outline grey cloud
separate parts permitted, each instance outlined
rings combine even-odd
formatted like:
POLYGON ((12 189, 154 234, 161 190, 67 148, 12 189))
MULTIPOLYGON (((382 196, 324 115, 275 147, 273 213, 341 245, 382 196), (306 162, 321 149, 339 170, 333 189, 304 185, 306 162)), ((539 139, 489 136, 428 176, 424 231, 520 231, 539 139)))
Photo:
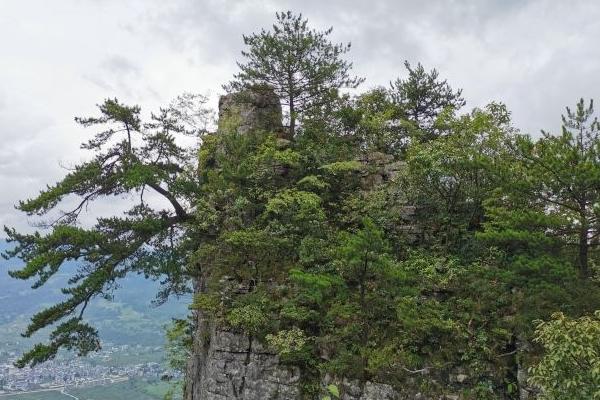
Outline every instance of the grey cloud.
POLYGON ((111 55, 100 62, 96 70, 87 72, 82 74, 82 78, 86 81, 91 83, 100 89, 105 93, 104 97, 117 97, 124 96, 133 102, 147 97, 160 98, 160 96, 155 90, 144 83, 144 77, 142 68, 137 64, 125 56, 119 55, 111 55))
POLYGON ((103 90, 107 92, 114 93, 116 90, 116 88, 100 76, 96 75, 87 74, 83 74, 82 77, 85 80, 89 82, 103 90))
POLYGON ((203 1, 184 0, 170 3, 168 7, 157 7, 154 12, 148 12, 145 16, 146 32, 167 41, 174 48, 181 52, 186 52, 188 57, 199 58, 205 63, 216 64, 232 63, 231 58, 237 56, 242 46, 241 34, 252 32, 271 23, 273 14, 262 2, 209 0, 203 1))
POLYGON ((141 68, 129 59, 121 55, 112 55, 104 60, 101 64, 102 68, 107 72, 111 74, 118 75, 122 75, 136 77, 140 76, 141 72, 141 68))
POLYGON ((334 27, 333 40, 353 43, 349 58, 354 64, 356 74, 367 78, 364 88, 385 84, 404 73, 403 61, 422 62, 426 68, 437 68, 453 87, 463 87, 469 107, 481 106, 490 101, 504 101, 512 111, 516 126, 535 134, 540 128, 558 130, 564 106, 572 104, 580 97, 597 97, 600 89, 600 49, 595 43, 600 34, 600 4, 592 1, 559 2, 550 0, 435 0, 429 1, 365 0, 169 0, 65 0, 51 5, 45 0, 4 0, 0 36, 12 38, 4 45, 0 74, 4 79, 0 96, 0 182, 4 190, 0 197, 0 224, 7 220, 25 223, 23 216, 15 213, 11 206, 17 199, 34 194, 45 182, 52 182, 65 173, 58 166, 58 160, 76 161, 86 157, 76 147, 84 138, 72 121, 73 115, 90 115, 101 98, 118 96, 122 101, 139 103, 145 111, 155 110, 183 91, 212 92, 214 105, 222 86, 233 74, 243 46, 242 35, 271 27, 275 11, 291 10, 302 13, 318 28, 334 27))
POLYGON ((22 105, 12 105, 7 101, 3 102, 0 97, 0 136, 5 142, 5 146, 9 140, 12 146, 2 147, 5 150, 9 148, 13 148, 17 145, 36 136, 40 130, 50 127, 54 124, 54 120, 50 116, 44 115, 37 115, 32 113, 28 113, 26 109, 21 109, 22 105))

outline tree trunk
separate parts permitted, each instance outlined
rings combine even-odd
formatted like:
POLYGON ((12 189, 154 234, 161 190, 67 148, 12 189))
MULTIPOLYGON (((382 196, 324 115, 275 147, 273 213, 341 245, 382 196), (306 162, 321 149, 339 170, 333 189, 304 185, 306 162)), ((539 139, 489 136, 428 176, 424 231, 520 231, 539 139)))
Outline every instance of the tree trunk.
MULTIPOLYGON (((366 320, 366 316, 368 312, 366 305, 366 279, 368 268, 368 261, 369 263, 368 255, 369 253, 367 249, 365 255, 362 272, 360 278, 359 286, 360 294, 360 301, 362 324, 362 331, 360 337, 362 347, 366 348, 368 341, 369 336, 368 323, 366 320)), ((368 358, 364 355, 362 355, 362 369, 361 373, 363 382, 366 382, 368 378, 367 373, 368 362, 368 358)))
POLYGON ((289 132, 290 140, 294 138, 295 132, 295 128, 296 118, 295 113, 294 98, 290 95, 289 102, 290 121, 289 132))
MULTIPOLYGON (((194 334, 192 348, 192 353, 188 361, 186 374, 183 391, 183 400, 195 400, 201 398, 201 390, 204 378, 205 370, 210 338, 209 332, 210 324, 208 319, 201 310, 194 310, 193 315, 194 325, 193 330, 194 334)), ((200 276, 195 283, 194 288, 194 294, 206 293, 207 289, 206 284, 206 277, 200 276)))
POLYGON ((589 278, 589 267, 588 262, 589 242, 588 244, 589 229, 588 224, 586 219, 582 219, 581 224, 579 235, 579 246, 578 263, 580 275, 583 278, 589 278))

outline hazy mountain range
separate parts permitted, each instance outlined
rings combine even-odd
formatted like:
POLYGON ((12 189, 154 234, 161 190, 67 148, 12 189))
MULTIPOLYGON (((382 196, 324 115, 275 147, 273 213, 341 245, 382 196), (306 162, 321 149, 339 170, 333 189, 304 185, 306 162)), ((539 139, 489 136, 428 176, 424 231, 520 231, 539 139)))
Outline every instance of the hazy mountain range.
MULTIPOLYGON (((164 344, 164 326, 174 317, 182 317, 186 314, 189 298, 175 299, 160 307, 156 307, 151 304, 159 284, 139 276, 131 276, 122 281, 122 287, 114 293, 114 300, 97 299, 87 308, 86 317, 99 329, 102 340, 118 344, 127 344, 160 345, 164 344)), ((34 313, 60 300, 62 296, 60 290, 76 267, 76 263, 67 264, 40 289, 31 289, 32 282, 13 279, 8 274, 8 270, 18 268, 22 262, 17 259, 5 260, 0 258, 0 352, 22 351, 33 341, 24 339, 19 335, 34 313)), ((0 249, 5 250, 9 244, 3 241, 0 244, 0 249)), ((43 340, 45 335, 41 334, 34 339, 43 340)))

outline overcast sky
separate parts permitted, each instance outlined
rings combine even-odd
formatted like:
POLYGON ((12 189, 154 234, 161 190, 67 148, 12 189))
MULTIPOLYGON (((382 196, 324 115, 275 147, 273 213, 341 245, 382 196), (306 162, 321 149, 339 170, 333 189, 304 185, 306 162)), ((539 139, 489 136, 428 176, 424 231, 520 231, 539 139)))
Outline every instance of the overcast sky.
POLYGON ((435 67, 456 88, 462 88, 469 108, 495 101, 504 101, 513 113, 515 126, 534 135, 542 128, 557 129, 564 106, 574 103, 579 97, 598 98, 600 91, 600 1, 466 1, 337 0, 272 1, 162 0, 0 0, 0 224, 25 227, 28 221, 12 207, 18 200, 32 196, 47 183, 53 183, 66 172, 60 165, 70 165, 86 157, 78 148, 86 133, 75 125, 72 117, 92 114, 96 105, 108 96, 139 104, 146 111, 154 110, 184 91, 210 93, 215 107, 220 88, 236 70, 235 63, 242 48, 241 35, 269 27, 277 10, 289 9, 303 13, 317 29, 334 26, 334 40, 352 42, 351 58, 357 74, 366 78, 364 89, 386 83, 404 73, 402 61, 422 62, 427 69, 435 67))

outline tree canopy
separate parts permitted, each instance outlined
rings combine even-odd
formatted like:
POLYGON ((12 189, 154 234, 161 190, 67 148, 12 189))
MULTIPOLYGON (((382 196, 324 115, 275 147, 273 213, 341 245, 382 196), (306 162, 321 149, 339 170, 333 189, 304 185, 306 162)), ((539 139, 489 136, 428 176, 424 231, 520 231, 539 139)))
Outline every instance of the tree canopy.
POLYGON ((289 136, 294 137, 298 116, 303 116, 311 110, 324 106, 334 98, 340 88, 355 88, 364 80, 350 75, 352 64, 342 57, 350 50, 351 44, 333 44, 328 37, 332 32, 332 28, 321 31, 310 28, 307 20, 301 15, 288 11, 276 13, 276 22, 270 31, 265 30, 242 37, 248 49, 241 52, 245 62, 238 62, 240 72, 234 76, 234 80, 226 86, 228 90, 239 90, 245 87, 260 85, 267 85, 273 88, 289 112, 289 136))
MULTIPOLYGON (((28 215, 49 218, 45 223, 47 233, 23 234, 5 226, 9 242, 17 243, 14 248, 6 252, 5 257, 18 257, 25 262, 25 267, 9 272, 12 277, 20 279, 34 279, 33 288, 41 287, 69 260, 80 262, 79 271, 69 279, 68 286, 63 289, 65 300, 35 314, 23 336, 29 337, 44 327, 55 325, 48 344, 40 344, 21 358, 18 365, 34 364, 52 358, 61 347, 77 349, 80 355, 99 349, 98 332, 84 321, 84 312, 90 301, 99 296, 109 298, 120 279, 133 271, 154 279, 164 279, 163 290, 157 295, 160 302, 172 294, 178 294, 190 289, 185 268, 189 239, 182 235, 186 225, 194 219, 193 206, 198 188, 198 181, 190 152, 177 144, 176 135, 202 133, 197 130, 190 132, 181 116, 191 110, 202 111, 205 99, 187 95, 186 107, 169 107, 152 116, 150 122, 142 123, 139 106, 125 106, 115 99, 108 99, 98 106, 99 116, 75 119, 82 127, 99 129, 92 139, 82 144, 81 148, 94 152, 90 160, 78 165, 59 182, 44 189, 36 197, 20 202, 17 208, 28 215), (99 217, 93 227, 81 227, 79 217, 93 201, 128 195, 131 206, 122 217, 113 216, 99 217), (74 199, 76 205, 68 211, 58 211, 60 206, 74 199), (162 198, 164 206, 153 207, 157 197, 162 198)), ((196 113, 194 121, 199 124, 205 113, 196 113)))

